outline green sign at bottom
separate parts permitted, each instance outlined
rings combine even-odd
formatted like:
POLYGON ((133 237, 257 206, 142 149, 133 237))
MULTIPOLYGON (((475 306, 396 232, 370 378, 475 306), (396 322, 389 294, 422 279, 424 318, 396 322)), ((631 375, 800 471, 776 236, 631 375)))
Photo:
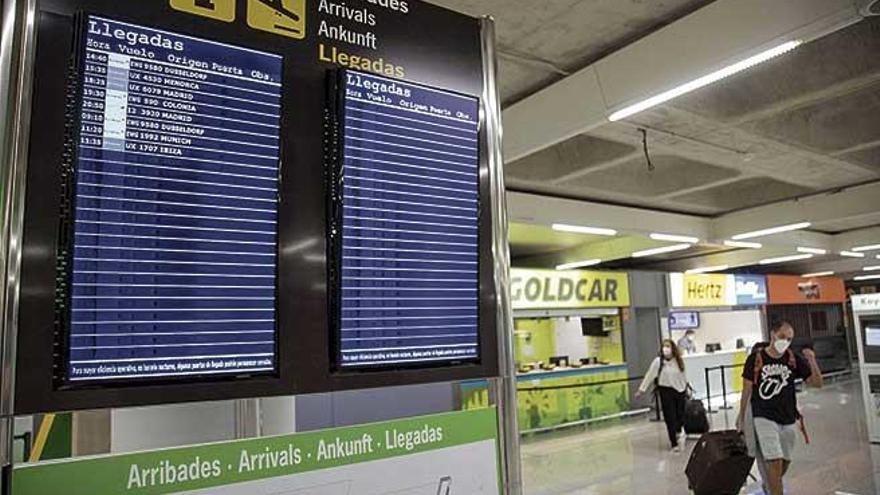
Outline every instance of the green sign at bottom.
POLYGON ((447 495, 453 493, 498 495, 497 417, 495 409, 483 409, 308 433, 211 444, 141 453, 97 457, 16 467, 13 477, 13 495, 154 495, 175 494, 198 495, 346 495, 356 493, 362 495, 447 495))

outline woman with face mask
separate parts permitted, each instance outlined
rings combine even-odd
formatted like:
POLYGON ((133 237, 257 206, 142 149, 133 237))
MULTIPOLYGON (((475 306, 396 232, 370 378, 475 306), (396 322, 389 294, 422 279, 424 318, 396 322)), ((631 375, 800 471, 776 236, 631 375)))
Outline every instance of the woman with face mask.
POLYGON ((678 346, 671 340, 664 340, 658 356, 652 363, 636 395, 638 397, 646 393, 651 387, 655 388, 659 396, 671 447, 674 452, 681 452, 685 440, 684 425, 688 383, 685 373, 685 366, 678 346))

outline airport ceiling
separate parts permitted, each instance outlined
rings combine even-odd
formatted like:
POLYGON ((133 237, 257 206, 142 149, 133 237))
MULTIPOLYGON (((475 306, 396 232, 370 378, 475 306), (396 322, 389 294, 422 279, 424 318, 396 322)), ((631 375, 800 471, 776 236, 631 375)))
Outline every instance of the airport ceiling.
POLYGON ((711 2, 713 0, 588 0, 428 0, 432 3, 475 16, 492 15, 496 22, 499 56, 500 85, 504 104, 508 105, 528 96, 669 23, 711 2))
MULTIPOLYGON (((616 69, 642 50, 642 62, 657 63, 657 73, 688 54, 671 52, 669 40, 703 32, 735 39, 740 32, 752 34, 754 0, 555 0, 547 3, 522 0, 433 0, 437 4, 473 15, 491 14, 496 20, 500 57, 500 83, 505 110, 506 179, 513 201, 524 199, 531 207, 581 209, 585 217, 571 216, 565 221, 511 205, 515 222, 511 242, 515 259, 537 266, 570 261, 599 253, 609 267, 672 269, 698 268, 711 262, 738 268, 756 264, 762 256, 789 255, 800 243, 822 244, 831 254, 797 263, 777 265, 778 270, 796 272, 821 268, 852 275, 860 271, 866 260, 840 259, 835 254, 863 243, 880 245, 880 69, 880 18, 851 15, 852 1, 778 0, 776 13, 785 18, 816 10, 810 22, 823 27, 790 53, 615 123, 604 118, 622 99, 612 101, 615 90, 602 85, 604 65, 616 69), (648 214, 678 214, 706 225, 702 245, 674 255, 627 261, 626 251, 657 244, 632 241, 651 231, 684 230, 684 224, 658 225, 648 214), (809 231, 768 238, 769 249, 745 255, 722 245, 727 235, 785 223, 795 209, 812 224, 809 231), (556 127, 553 111, 540 112, 592 89, 600 94, 604 115, 569 125, 567 114, 556 127), (548 228, 554 221, 584 225, 603 224, 621 231, 621 237, 612 240, 557 233, 548 228), (610 205, 627 207, 629 216, 616 210, 609 222, 599 212, 610 205), (598 83, 593 89, 582 77, 595 67, 598 83), (821 214, 807 215, 804 204, 821 214), (858 200, 859 208, 841 205, 858 200), (644 143, 654 169, 649 170, 644 143)), ((652 79, 652 68, 632 66, 622 73, 630 79, 652 79)), ((790 34, 791 27, 769 25, 768 33, 790 34)), ((647 98, 659 88, 638 88, 647 98)), ((638 84, 619 77, 617 86, 638 84)), ((694 44, 715 42, 694 37, 694 44)), ((745 51, 744 41, 731 50, 745 51)), ((695 60, 703 54, 695 47, 695 60)))

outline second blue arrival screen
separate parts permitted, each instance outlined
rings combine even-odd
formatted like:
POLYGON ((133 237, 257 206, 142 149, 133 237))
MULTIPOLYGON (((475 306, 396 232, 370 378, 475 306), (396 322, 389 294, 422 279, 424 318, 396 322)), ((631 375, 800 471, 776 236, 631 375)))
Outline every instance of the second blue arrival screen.
POLYGON ((341 306, 338 365, 344 368, 427 365, 472 361, 479 359, 479 99, 446 91, 352 71, 345 73, 342 231, 341 306))

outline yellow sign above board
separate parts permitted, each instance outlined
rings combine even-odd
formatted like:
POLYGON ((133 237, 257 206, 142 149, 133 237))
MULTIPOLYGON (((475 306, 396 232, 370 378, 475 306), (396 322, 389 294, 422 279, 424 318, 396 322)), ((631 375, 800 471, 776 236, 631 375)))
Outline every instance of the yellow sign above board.
POLYGON ((721 274, 689 274, 684 276, 684 300, 683 307, 724 306, 729 304, 726 297, 728 288, 728 276, 721 274))
MULTIPOLYGON (((304 39, 306 35, 306 0, 247 0, 247 24, 252 28, 295 39, 304 39)), ((176 10, 225 22, 233 22, 236 18, 237 0, 169 0, 170 6, 176 10)))
POLYGON ((209 18, 226 22, 231 22, 235 20, 236 14, 236 6, 237 0, 170 0, 171 7, 177 10, 209 18))
POLYGON ((306 11, 305 0, 248 0, 247 17, 248 25, 253 28, 296 39, 304 39, 306 34, 306 11))
POLYGON ((630 298, 627 274, 618 272, 534 270, 513 268, 511 272, 511 293, 513 309, 563 309, 624 307, 630 305, 630 298))

